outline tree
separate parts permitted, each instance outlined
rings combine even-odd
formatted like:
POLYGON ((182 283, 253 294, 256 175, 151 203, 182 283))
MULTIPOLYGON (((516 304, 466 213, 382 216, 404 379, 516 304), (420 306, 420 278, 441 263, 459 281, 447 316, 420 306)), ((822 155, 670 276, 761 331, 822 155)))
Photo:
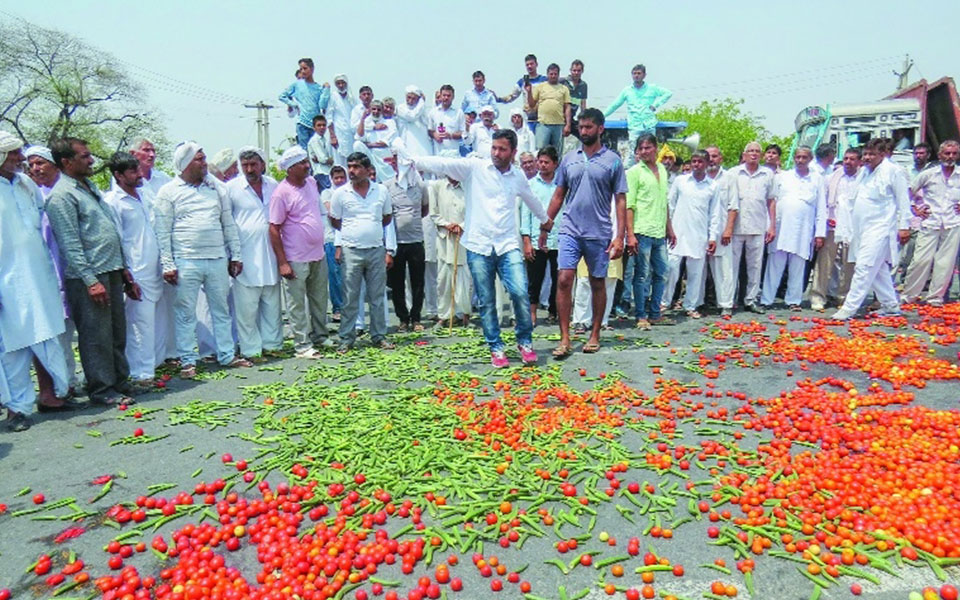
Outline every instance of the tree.
POLYGON ((124 149, 138 137, 162 138, 162 132, 155 114, 146 105, 144 91, 127 73, 114 57, 67 33, 36 27, 26 22, 0 22, 0 99, 0 125, 11 129, 29 143, 47 144, 54 139, 69 135, 87 140, 94 155, 104 159, 114 152, 124 149))
MULTIPOLYGON (((660 120, 669 121, 686 121, 688 124, 686 132, 698 132, 701 136, 701 148, 711 145, 717 145, 723 154, 725 166, 733 166, 739 163, 741 153, 746 144, 752 141, 758 141, 763 145, 774 142, 779 143, 784 140, 790 140, 791 136, 781 137, 773 136, 761 123, 759 117, 748 112, 743 109, 744 100, 726 98, 712 101, 704 101, 695 107, 678 106, 658 111, 657 115, 660 120)), ((784 153, 789 151, 789 143, 784 147, 784 153)))

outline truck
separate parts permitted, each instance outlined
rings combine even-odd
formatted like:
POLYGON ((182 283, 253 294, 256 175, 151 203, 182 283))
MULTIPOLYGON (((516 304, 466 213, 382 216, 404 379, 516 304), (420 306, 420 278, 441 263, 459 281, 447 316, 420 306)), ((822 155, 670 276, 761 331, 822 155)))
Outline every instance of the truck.
POLYGON ((789 156, 790 160, 799 144, 815 148, 824 143, 833 145, 837 150, 838 157, 842 157, 845 150, 852 147, 861 147, 871 138, 884 137, 894 139, 893 161, 908 167, 912 165, 912 150, 918 143, 925 142, 931 145, 935 155, 939 144, 948 139, 960 140, 960 102, 954 80, 949 77, 943 77, 931 83, 924 78, 880 100, 870 102, 806 107, 795 118, 796 135, 789 156))

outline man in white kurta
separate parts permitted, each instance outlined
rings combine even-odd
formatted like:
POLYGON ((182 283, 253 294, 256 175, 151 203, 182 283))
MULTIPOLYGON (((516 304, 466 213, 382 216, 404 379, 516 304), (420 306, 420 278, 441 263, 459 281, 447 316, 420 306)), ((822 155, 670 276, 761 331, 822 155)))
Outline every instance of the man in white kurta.
POLYGON ((854 267, 847 260, 847 249, 849 245, 852 209, 857 187, 857 175, 860 167, 861 153, 858 148, 849 148, 845 151, 841 168, 836 169, 826 180, 827 230, 823 246, 816 256, 810 291, 811 308, 816 311, 823 311, 829 296, 835 296, 841 303, 847 292, 854 267), (833 280, 837 281, 836 290, 830 290, 833 280))
POLYGON ((897 265, 898 243, 904 243, 909 239, 910 203, 907 181, 900 168, 884 157, 885 144, 880 138, 868 141, 863 154, 863 166, 858 177, 859 182, 852 217, 852 237, 848 258, 856 264, 849 291, 842 307, 833 315, 834 319, 849 319, 855 314, 870 291, 874 290, 885 314, 899 314, 899 301, 893 285, 892 265, 897 265))
POLYGON ((244 270, 234 279, 233 294, 237 333, 241 356, 256 362, 262 359, 262 354, 279 351, 282 346, 281 296, 277 262, 269 237, 269 202, 278 182, 265 174, 266 164, 261 150, 251 145, 239 150, 239 164, 242 175, 227 183, 227 193, 238 232, 244 270))
POLYGON ((469 323, 471 312, 471 300, 472 294, 470 273, 466 263, 466 249, 458 242, 462 235, 466 209, 463 189, 458 181, 448 178, 444 178, 431 182, 428 190, 430 201, 429 217, 433 222, 437 237, 438 279, 438 317, 441 323, 448 323, 452 316, 459 316, 464 327, 469 323), (454 282, 454 267, 456 263, 456 279, 454 282))
POLYGON ((152 191, 144 185, 138 161, 131 153, 119 152, 110 159, 109 166, 114 184, 103 200, 112 208, 130 270, 141 289, 140 300, 125 299, 124 310, 127 323, 125 355, 129 364, 132 383, 146 389, 153 385, 156 367, 164 361, 166 340, 161 334, 162 319, 158 316, 158 304, 162 296, 163 284, 158 241, 152 225, 152 191))
POLYGON ((777 209, 777 235, 768 248, 767 263, 763 286, 762 303, 767 306, 773 304, 785 268, 789 271, 785 301, 791 310, 799 310, 804 287, 807 261, 811 258, 813 250, 819 250, 822 246, 826 231, 827 212, 826 205, 826 183, 822 175, 809 168, 813 158, 812 150, 806 146, 799 146, 794 154, 795 168, 780 174, 778 184, 777 209))
POLYGON ((396 123, 394 119, 385 119, 382 114, 383 106, 380 101, 372 101, 370 108, 371 114, 362 121, 357 131, 358 137, 353 151, 364 153, 369 157, 379 176, 378 181, 383 182, 395 176, 395 170, 387 164, 384 159, 393 156, 392 143, 397 137, 396 123))
POLYGON ((669 268, 667 285, 662 305, 664 309, 668 306, 679 278, 681 264, 685 262, 687 277, 683 308, 691 318, 700 318, 697 309, 702 302, 702 280, 705 270, 707 253, 716 249, 717 224, 713 222, 722 218, 715 205, 724 200, 719 191, 721 186, 717 181, 706 176, 707 154, 698 150, 691 157, 692 172, 678 177, 668 192, 668 206, 677 239, 676 245, 669 250, 668 259, 669 268))
POLYGON ((405 102, 398 105, 396 109, 396 120, 398 124, 399 135, 408 151, 411 155, 420 156, 427 156, 433 154, 433 145, 428 130, 429 107, 427 101, 419 87, 411 85, 405 88, 405 102))
POLYGON ((343 167, 346 167, 346 157, 352 150, 354 142, 355 126, 351 126, 351 115, 358 101, 350 89, 347 76, 341 73, 334 76, 333 80, 335 89, 331 93, 326 113, 328 120, 328 126, 330 130, 330 142, 336 151, 335 163, 343 167))
POLYGON ((951 282, 960 246, 960 172, 954 167, 960 155, 960 144, 952 139, 942 143, 939 149, 940 164, 928 167, 915 177, 911 186, 915 201, 915 210, 922 219, 912 259, 908 267, 902 296, 909 301, 920 298, 934 306, 941 306, 951 282), (929 288, 925 295, 922 291, 929 277, 929 288))
POLYGON ((492 145, 492 136, 498 129, 497 125, 494 123, 495 111, 492 106, 487 106, 480 108, 479 114, 480 120, 472 124, 465 139, 465 143, 473 148, 473 152, 478 156, 482 158, 489 156, 492 145))
POLYGON ((29 416, 33 411, 36 398, 33 384, 30 379, 31 361, 35 356, 51 375, 56 396, 67 396, 68 384, 63 349, 57 337, 64 332, 64 315, 51 257, 41 235, 41 193, 29 178, 19 172, 24 159, 21 140, 5 132, 0 132, 0 254, 3 258, 0 262, 0 388, 8 413, 5 427, 12 431, 23 431, 31 425, 29 416))
POLYGON ((429 133, 435 144, 435 154, 446 157, 459 157, 459 150, 462 139, 466 132, 466 127, 464 113, 458 108, 453 106, 454 90, 451 85, 443 85, 440 91, 440 104, 429 113, 429 133))

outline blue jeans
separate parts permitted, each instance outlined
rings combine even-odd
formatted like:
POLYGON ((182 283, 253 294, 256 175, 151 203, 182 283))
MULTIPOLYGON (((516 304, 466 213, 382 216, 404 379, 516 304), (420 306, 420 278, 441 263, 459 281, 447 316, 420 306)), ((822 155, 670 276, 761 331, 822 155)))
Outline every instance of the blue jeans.
POLYGON ((467 261, 479 301, 479 311, 484 338, 493 352, 502 351, 504 347, 500 329, 496 298, 495 278, 498 273, 514 308, 516 340, 519 345, 532 345, 532 327, 526 270, 520 249, 514 249, 501 256, 493 255, 483 255, 467 250, 467 261))
POLYGON ((227 269, 227 258, 209 259, 187 259, 181 258, 176 260, 178 279, 174 309, 176 343, 183 367, 195 365, 198 357, 196 347, 197 301, 201 286, 204 288, 211 314, 218 361, 223 366, 234 360, 235 351, 232 329, 232 323, 227 298, 230 291, 230 279, 227 269))
POLYGON ((632 284, 635 307, 635 315, 637 319, 646 318, 655 319, 660 317, 660 307, 668 272, 668 262, 666 238, 654 238, 638 234, 638 254, 635 258, 636 264, 636 269, 632 284))
POLYGON ((551 125, 539 124, 535 132, 536 146, 538 150, 542 149, 548 145, 552 146, 560 153, 562 153, 563 133, 564 125, 559 124, 551 125))
POLYGON ((309 140, 314 133, 313 129, 298 122, 296 129, 297 144, 306 150, 309 140))
POLYGON ((329 296, 332 306, 333 313, 340 313, 343 303, 342 280, 341 265, 336 262, 335 258, 335 246, 333 241, 326 241, 324 245, 328 271, 329 296))

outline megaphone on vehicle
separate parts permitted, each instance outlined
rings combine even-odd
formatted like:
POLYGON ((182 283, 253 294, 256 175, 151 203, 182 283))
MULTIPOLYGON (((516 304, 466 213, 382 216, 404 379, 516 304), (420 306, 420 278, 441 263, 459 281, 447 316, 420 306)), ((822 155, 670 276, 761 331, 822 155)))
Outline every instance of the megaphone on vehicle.
POLYGON ((692 152, 698 149, 700 142, 700 134, 696 132, 684 138, 668 139, 667 142, 671 142, 679 144, 687 148, 691 152, 692 152))

